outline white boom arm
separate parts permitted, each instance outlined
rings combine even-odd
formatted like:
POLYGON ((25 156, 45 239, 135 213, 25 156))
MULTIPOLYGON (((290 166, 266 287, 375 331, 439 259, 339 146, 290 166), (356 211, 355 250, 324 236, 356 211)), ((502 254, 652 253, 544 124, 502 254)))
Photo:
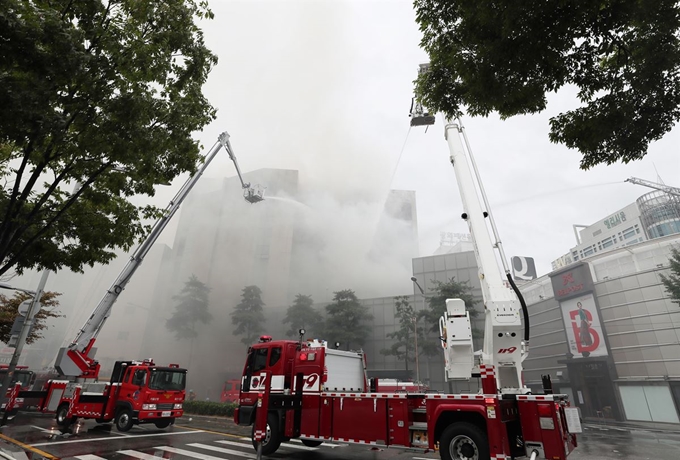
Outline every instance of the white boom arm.
MULTIPOLYGON (((494 248, 498 249, 505 265, 499 238, 493 243, 484 218, 489 218, 497 238, 497 233, 486 202, 478 173, 476 176, 485 205, 486 211, 482 206, 474 179, 473 170, 477 172, 461 122, 446 119, 445 136, 449 145, 451 162, 453 166, 462 201, 464 211, 463 218, 468 224, 472 239, 477 262, 485 309, 485 319, 484 342, 480 364, 495 366, 499 388, 505 392, 527 392, 522 383, 522 365, 524 346, 529 344, 521 342, 523 330, 520 316, 521 305, 516 295, 505 283, 498 265, 494 248), (464 139, 467 151, 463 144, 464 139)), ((450 356, 446 362, 460 365, 455 369, 449 367, 446 371, 448 378, 469 378, 473 369, 461 369, 462 363, 469 363, 471 359, 466 356, 460 356, 456 359, 450 356)), ((454 314, 457 309, 447 303, 448 314, 444 321, 462 322, 464 326, 453 328, 465 331, 465 321, 469 325, 468 315, 454 314)), ((452 326, 447 326, 447 345, 455 341, 454 337, 449 337, 452 326)), ((458 346, 459 350, 471 353, 471 347, 458 346)), ((457 349, 445 350, 455 353, 457 349)))
POLYGON ((625 182, 630 182, 637 185, 640 185, 659 190, 674 196, 680 197, 680 188, 670 186, 634 177, 631 177, 625 180, 625 182))
POLYGON ((145 240, 139 245, 122 271, 92 313, 71 344, 66 348, 62 348, 58 355, 55 366, 62 375, 73 377, 96 378, 99 370, 99 364, 94 360, 93 346, 96 338, 109 316, 115 302, 124 289, 150 249, 163 231, 186 197, 222 147, 224 147, 237 168, 237 172, 245 191, 244 196, 248 202, 254 203, 262 200, 262 192, 252 189, 249 184, 244 183, 229 141, 229 133, 223 132, 205 158, 204 162, 198 169, 183 185, 179 191, 167 206, 163 215, 154 225, 145 240))

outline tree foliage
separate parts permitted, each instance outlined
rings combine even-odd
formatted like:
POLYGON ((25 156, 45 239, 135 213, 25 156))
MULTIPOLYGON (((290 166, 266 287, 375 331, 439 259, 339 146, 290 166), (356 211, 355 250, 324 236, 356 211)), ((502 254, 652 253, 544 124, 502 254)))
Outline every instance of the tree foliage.
MULTIPOLYGON (((420 320, 428 332, 435 333, 439 337, 439 319, 443 316, 446 311, 446 299, 462 299, 465 303, 466 309, 469 313, 471 319, 476 317, 480 314, 474 307, 477 302, 473 296, 471 288, 467 282, 459 282, 452 278, 445 282, 436 280, 432 280, 434 287, 427 296, 427 308, 419 312, 419 316, 420 320)), ((423 344, 422 348, 424 353, 430 356, 435 355, 441 348, 439 342, 428 341, 423 344)))
MULTIPOLYGON (((40 310, 35 313, 33 326, 30 333, 27 337, 26 344, 32 344, 39 340, 44 338, 44 333, 49 327, 47 324, 47 318, 58 318, 64 316, 57 310, 60 301, 56 298, 62 294, 60 293, 48 291, 42 294, 40 301, 40 310)), ((18 292, 11 298, 4 295, 0 294, 0 341, 7 343, 10 339, 10 335, 13 324, 16 318, 19 314, 18 309, 21 303, 32 298, 28 293, 18 292)))
POLYGON ((671 248, 671 254, 669 258, 670 268, 670 274, 667 276, 661 274, 661 279, 670 297, 672 302, 680 304, 680 250, 677 248, 671 248))
POLYGON ((339 342, 344 349, 350 350, 352 346, 359 346, 363 345, 370 335, 371 327, 365 322, 373 320, 373 316, 368 311, 359 301, 353 290, 348 289, 334 292, 333 302, 326 306, 327 316, 325 326, 325 332, 330 343, 339 342))
POLYGON ((286 336, 293 337, 298 336, 300 328, 304 328, 308 337, 321 337, 323 330, 323 319, 319 311, 314 308, 314 303, 312 297, 307 295, 297 294, 292 305, 287 309, 285 317, 283 321, 284 324, 290 324, 289 328, 286 332, 286 336))
POLYGON ((577 87, 580 106, 550 119, 550 140, 582 152, 581 168, 586 169, 601 163, 627 162, 640 159, 647 153, 648 145, 670 131, 680 117, 680 6, 677 0, 640 1, 636 0, 605 1, 601 0, 564 1, 560 0, 415 0, 416 17, 423 35, 421 45, 430 56, 429 72, 421 74, 416 81, 416 92, 420 101, 433 111, 459 117, 464 109, 472 116, 486 116, 495 110, 502 118, 544 111, 547 103, 546 95, 568 85, 577 87))
POLYGON ((215 111, 202 94, 202 87, 217 59, 204 44, 203 34, 193 20, 213 17, 205 1, 173 0, 143 2, 132 0, 85 1, 7 0, 0 2, 0 180, 0 275, 13 268, 18 273, 31 268, 59 269, 64 266, 79 272, 86 265, 110 262, 117 247, 127 249, 147 230, 141 219, 160 215, 156 208, 132 205, 127 199, 134 195, 154 195, 154 185, 168 182, 184 171, 194 171, 201 158, 198 142, 191 135, 214 119, 215 111))
POLYGON ((242 299, 231 314, 232 319, 232 323, 237 328, 233 331, 234 335, 243 335, 241 342, 249 346, 256 342, 261 334, 264 330, 265 317, 263 311, 264 303, 261 298, 262 291, 255 285, 245 287, 242 291, 242 299))
POLYGON ((207 324, 214 318, 209 311, 209 294, 211 289, 202 282, 193 274, 186 282, 179 294, 172 296, 176 303, 175 310, 172 317, 166 321, 166 328, 175 335, 176 340, 187 339, 192 339, 198 337, 198 333, 196 330, 197 323, 207 324))
MULTIPOLYGON (((381 355, 395 356, 399 361, 403 360, 405 363, 405 368, 408 373, 409 367, 409 362, 415 358, 416 353, 415 344, 416 338, 415 334, 417 333, 418 339, 422 341, 425 337, 423 328, 417 324, 417 316, 414 308, 410 303, 407 296, 398 296, 394 298, 396 310, 395 318, 398 322, 398 329, 391 333, 387 333, 387 337, 396 341, 389 348, 380 350, 381 355)), ((419 345, 418 354, 422 354, 423 350, 419 345)))

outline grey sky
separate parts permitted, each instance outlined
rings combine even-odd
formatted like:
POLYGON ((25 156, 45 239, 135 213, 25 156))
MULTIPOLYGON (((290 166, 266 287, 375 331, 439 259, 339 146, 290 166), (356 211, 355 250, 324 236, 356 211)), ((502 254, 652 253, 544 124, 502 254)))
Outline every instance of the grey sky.
MULTIPOLYGON (((212 1, 215 19, 203 24, 208 46, 220 57, 205 89, 209 99, 218 109, 218 119, 198 136, 208 148, 221 130, 228 130, 242 170, 247 171, 265 167, 299 169, 301 187, 307 191, 322 191, 345 198, 377 200, 391 188, 417 191, 421 255, 430 255, 438 245, 440 232, 467 232, 459 217, 462 209, 440 117, 426 134, 423 128, 412 129, 397 164, 408 130, 408 111, 418 64, 428 59, 419 46, 420 35, 415 20, 411 1, 346 1, 336 0, 294 1, 212 1)), ((653 145, 645 160, 626 165, 599 166, 587 172, 578 169, 580 154, 548 141, 548 118, 576 104, 575 92, 568 88, 550 97, 549 109, 543 114, 501 121, 496 117, 464 120, 507 255, 534 256, 539 274, 549 271, 551 261, 575 246, 572 224, 590 224, 627 205, 650 189, 622 182, 631 175, 656 181, 655 167, 667 184, 679 185, 680 165, 677 153, 680 137, 678 128, 653 145)), ((226 156, 216 160, 205 175, 212 178, 235 173, 226 156)), ((161 190, 158 203, 163 203, 173 192, 161 190)), ((172 228, 162 239, 171 244, 172 228)))

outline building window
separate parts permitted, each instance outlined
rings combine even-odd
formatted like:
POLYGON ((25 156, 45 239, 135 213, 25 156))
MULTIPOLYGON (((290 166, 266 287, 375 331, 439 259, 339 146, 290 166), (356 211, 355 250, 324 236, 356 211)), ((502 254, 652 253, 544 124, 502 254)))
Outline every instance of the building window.
POLYGON ((625 413, 628 420, 650 421, 658 422, 679 423, 678 417, 669 388, 666 386, 657 386, 643 385, 627 386, 620 386, 620 391, 625 413))

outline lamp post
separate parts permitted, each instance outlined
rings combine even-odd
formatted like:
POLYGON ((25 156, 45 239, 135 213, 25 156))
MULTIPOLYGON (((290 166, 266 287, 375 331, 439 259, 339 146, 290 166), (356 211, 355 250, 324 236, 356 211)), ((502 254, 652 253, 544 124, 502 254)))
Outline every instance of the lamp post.
MULTIPOLYGON (((41 279, 35 292, 10 286, 5 283, 0 283, 0 288, 10 289, 24 292, 33 296, 25 314, 25 320, 21 328, 13 354, 8 367, 7 373, 4 378, 0 390, 0 401, 6 402, 6 394, 13 376, 24 345, 33 321, 35 313, 39 310, 40 299, 47 281, 50 271, 46 269, 42 273, 41 279)), ((2 422, 3 426, 6 422, 9 414, 6 409, 3 415, 2 422)))
MULTIPOLYGON (((417 381, 420 385, 419 368, 419 362, 418 343, 417 320, 417 311, 415 316, 413 318, 414 326, 415 344, 416 366, 417 381)), ((421 293, 423 297, 423 310, 424 308, 425 298, 425 294, 423 289, 419 284, 416 277, 411 277, 411 281, 417 286, 421 293)))

